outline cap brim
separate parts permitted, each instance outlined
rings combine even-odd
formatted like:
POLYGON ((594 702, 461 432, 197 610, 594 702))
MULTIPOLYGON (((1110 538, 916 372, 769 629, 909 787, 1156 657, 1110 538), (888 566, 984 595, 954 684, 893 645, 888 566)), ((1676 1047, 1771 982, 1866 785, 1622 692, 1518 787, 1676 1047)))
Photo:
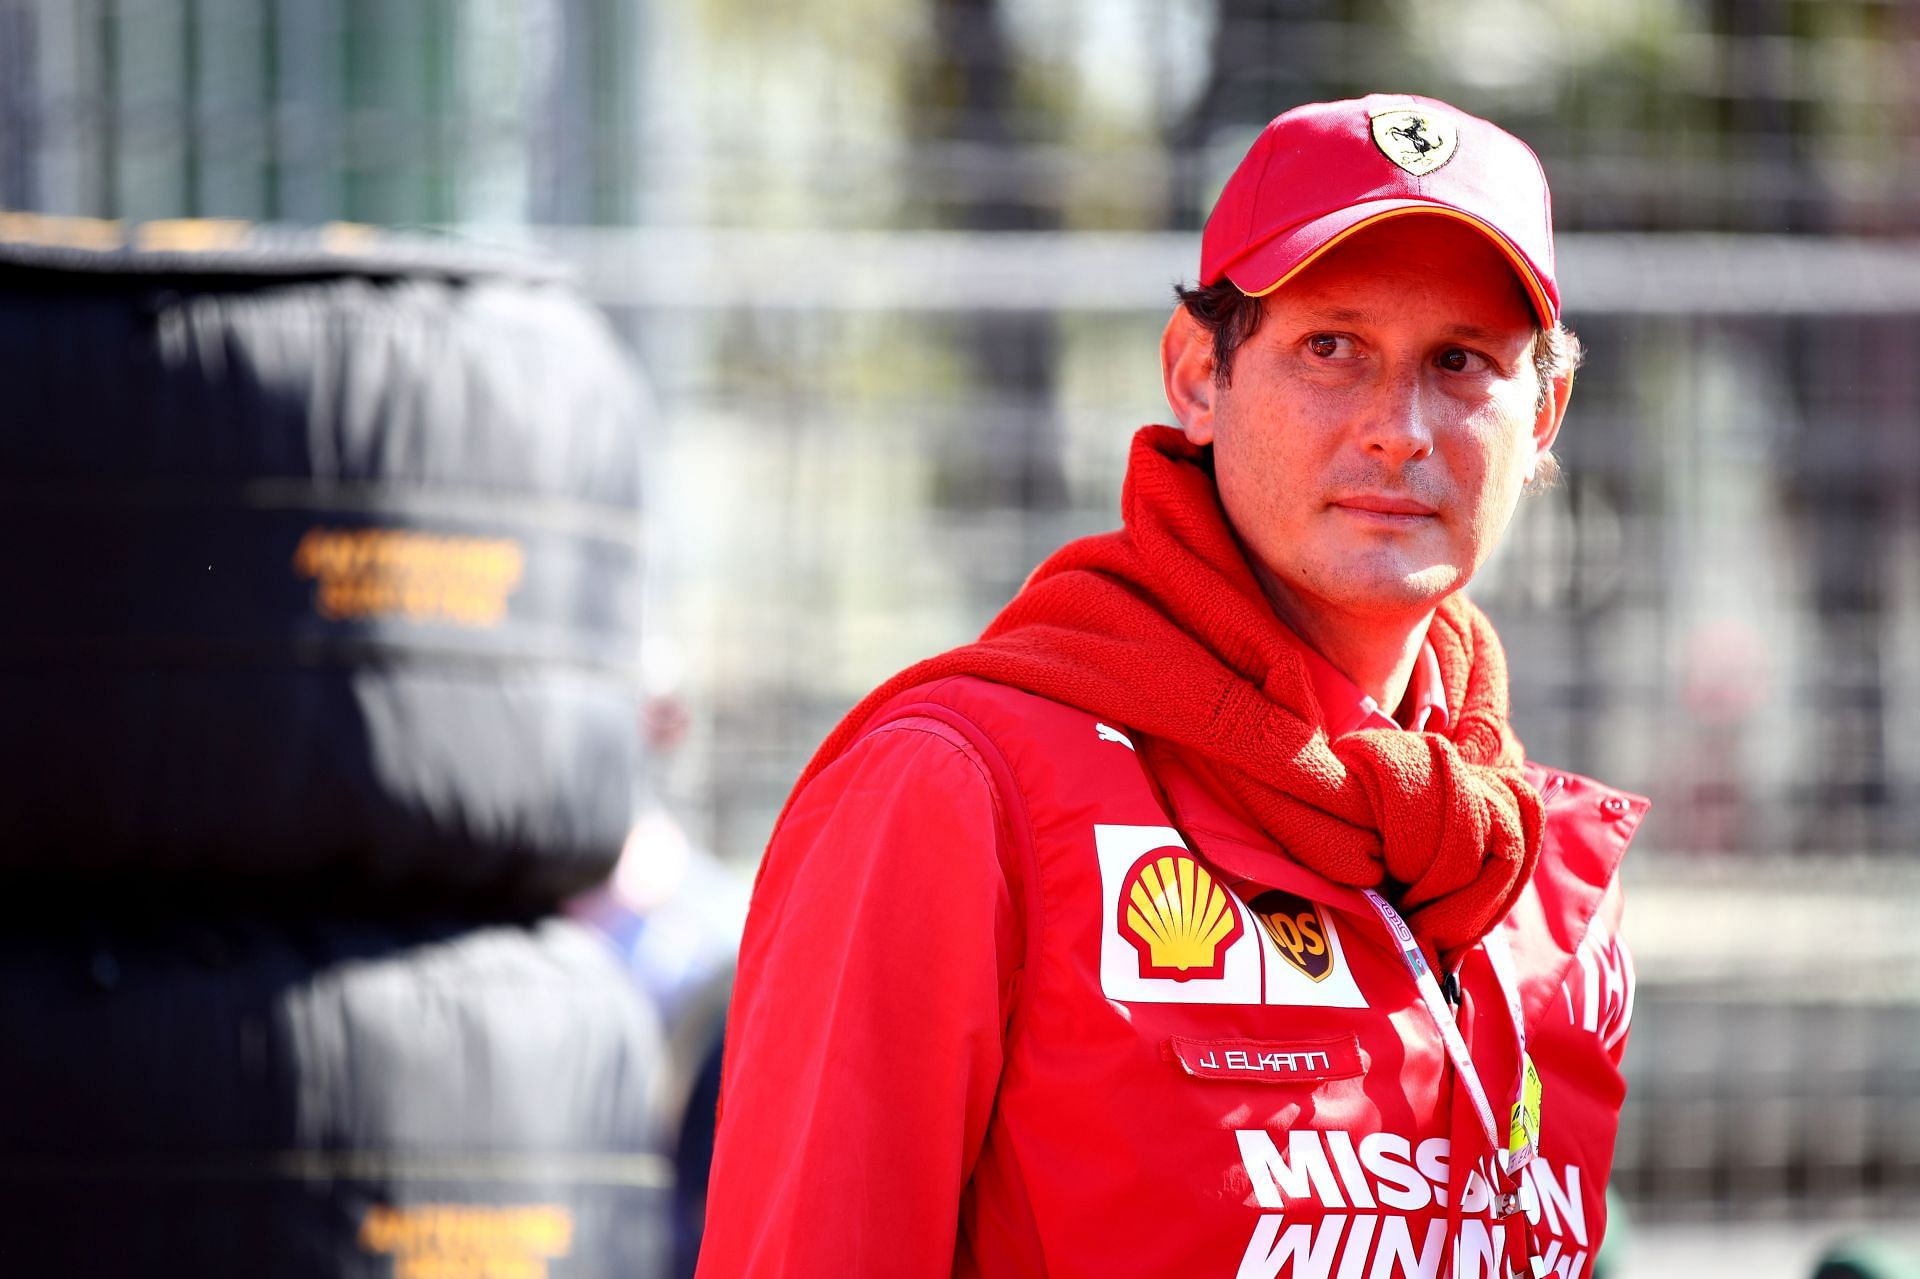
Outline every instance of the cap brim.
POLYGON ((1544 327, 1551 329, 1558 321, 1558 301, 1528 258, 1501 231, 1475 215, 1434 201, 1401 199, 1363 202, 1306 222, 1261 245, 1227 266, 1221 274, 1250 296, 1266 296, 1284 285, 1336 246, 1363 229, 1397 217, 1420 214, 1450 218, 1470 226, 1486 237, 1510 262, 1544 327))

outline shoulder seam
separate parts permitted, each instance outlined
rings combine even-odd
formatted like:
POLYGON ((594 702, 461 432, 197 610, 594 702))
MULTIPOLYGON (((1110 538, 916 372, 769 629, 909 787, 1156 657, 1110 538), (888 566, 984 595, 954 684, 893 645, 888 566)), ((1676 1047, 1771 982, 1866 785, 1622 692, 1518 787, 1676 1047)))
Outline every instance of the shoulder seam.
POLYGON ((893 718, 872 728, 860 740, 867 740, 887 732, 912 732, 944 742, 956 754, 968 762, 987 788, 996 808, 1000 808, 1000 802, 992 776, 985 763, 979 756, 977 747, 958 728, 935 716, 919 714, 893 718))

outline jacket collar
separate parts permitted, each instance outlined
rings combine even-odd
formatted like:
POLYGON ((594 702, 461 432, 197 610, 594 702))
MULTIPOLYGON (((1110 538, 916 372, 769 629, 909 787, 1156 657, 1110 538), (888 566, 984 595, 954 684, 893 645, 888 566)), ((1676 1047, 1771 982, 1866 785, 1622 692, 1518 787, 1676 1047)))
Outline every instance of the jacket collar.
POLYGON ((1405 722, 1390 715, 1331 662, 1303 642, 1300 654, 1329 738, 1335 738, 1359 730, 1407 728, 1416 731, 1444 732, 1450 718, 1439 660, 1430 641, 1423 641, 1399 714, 1403 714, 1405 722))

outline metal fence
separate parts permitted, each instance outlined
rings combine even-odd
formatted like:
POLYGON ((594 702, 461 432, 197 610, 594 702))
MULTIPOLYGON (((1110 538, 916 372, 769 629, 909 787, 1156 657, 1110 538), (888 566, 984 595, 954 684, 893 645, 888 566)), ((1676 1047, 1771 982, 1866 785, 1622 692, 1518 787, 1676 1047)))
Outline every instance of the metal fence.
MULTIPOLYGON (((1659 805, 1648 843, 1667 859, 1905 858, 1920 820, 1920 746, 1901 728, 1920 704, 1920 373, 1904 355, 1920 337, 1920 254, 1898 245, 1731 237, 1573 236, 1563 244, 1565 287, 1591 352, 1560 447, 1566 482, 1528 505, 1476 589, 1514 648, 1516 718, 1534 753, 1653 795, 1659 805)), ((1175 282, 1191 272, 1192 236, 899 234, 789 235, 560 231, 545 235, 629 329, 664 402, 659 519, 668 536, 664 609, 693 653, 719 722, 736 717, 760 747, 714 742, 724 766, 702 778, 723 847, 748 849, 800 760, 773 748, 772 715, 810 742, 859 691, 914 656, 976 630, 1044 553, 1069 534, 1110 525, 1127 439, 1136 424, 1165 419, 1154 346, 1175 282)))
MULTIPOLYGON (((1902 354, 1920 341, 1920 251, 1854 241, 1571 235, 1561 249, 1572 318, 1591 350, 1561 442, 1565 482, 1529 503, 1476 589, 1509 644, 1518 727, 1535 755, 1651 795, 1656 808, 1634 853, 1629 930, 1643 974, 1616 1187, 1648 1217, 1882 1215, 1920 1210, 1920 742, 1907 730, 1920 700, 1920 375, 1902 354)), ((717 848, 751 861, 803 758, 848 704, 895 668, 975 633, 1041 557, 1071 535, 1109 526, 1131 429, 1164 418, 1154 345, 1176 281, 1191 273, 1191 235, 773 235, 576 231, 547 233, 643 351, 662 403, 656 474, 661 577, 655 623, 676 645, 704 716, 700 747, 668 783, 717 848), (1041 392, 982 373, 1003 366, 1002 342, 1046 363, 1041 392)))
POLYGON ((697 0, 0 0, 0 208, 115 218, 195 216, 461 224, 553 246, 623 325, 656 388, 652 662, 692 700, 696 733, 658 782, 713 847, 748 863, 805 754, 849 703, 884 674, 976 632, 1046 551, 1109 524, 1131 428, 1164 416, 1153 352, 1174 284, 1192 271, 1199 217, 1254 129, 1282 105, 1384 87, 1432 92, 1500 120, 1534 143, 1554 180, 1571 317, 1592 350, 1561 445, 1566 483, 1530 502, 1477 589, 1512 650, 1516 722, 1535 755, 1652 795, 1657 806, 1634 858, 1630 929, 1644 976, 1618 1185, 1649 1213, 1915 1213, 1920 1184, 1920 409, 1920 247, 1893 237, 1920 234, 1920 3, 1903 0, 803 0, 781 5, 697 0))

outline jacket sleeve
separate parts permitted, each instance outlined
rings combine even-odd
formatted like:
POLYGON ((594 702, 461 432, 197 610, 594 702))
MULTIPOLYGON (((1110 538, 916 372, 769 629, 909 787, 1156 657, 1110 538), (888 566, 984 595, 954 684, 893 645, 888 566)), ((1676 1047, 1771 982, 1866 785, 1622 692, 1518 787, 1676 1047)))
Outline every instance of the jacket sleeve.
POLYGON ((877 728, 816 777, 796 799, 770 845, 748 919, 729 1019, 720 1113, 699 1279, 745 1276, 945 1277, 952 1273, 961 1200, 984 1137, 996 1089, 1024 940, 996 792, 974 745, 942 720, 909 717, 877 728))

